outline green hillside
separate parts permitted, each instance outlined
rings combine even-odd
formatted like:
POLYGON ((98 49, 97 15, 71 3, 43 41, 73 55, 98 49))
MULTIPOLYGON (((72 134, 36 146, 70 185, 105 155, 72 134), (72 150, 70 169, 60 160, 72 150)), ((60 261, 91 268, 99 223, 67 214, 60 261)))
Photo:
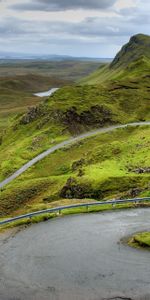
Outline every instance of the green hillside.
POLYGON ((0 195, 1 216, 18 212, 19 213, 56 206, 60 204, 76 203, 85 199, 85 203, 91 200, 100 200, 104 199, 136 197, 143 196, 150 196, 149 186, 150 178, 150 166, 149 162, 150 152, 150 126, 137 128, 133 128, 119 129, 113 132, 98 135, 92 138, 89 138, 76 144, 57 151, 34 166, 23 174, 13 182, 3 189, 0 195))
MULTIPOLYGON (((150 75, 149 42, 150 36, 138 35, 131 38, 130 42, 121 51, 110 65, 105 65, 89 77, 82 80, 82 84, 64 86, 54 94, 39 105, 28 109, 27 113, 18 115, 11 121, 10 125, 0 137, 0 180, 5 179, 20 167, 38 154, 56 144, 80 133, 97 128, 117 124, 150 120, 150 75)), ((11 184, 5 187, 0 196, 0 203, 3 215, 28 205, 33 209, 39 205, 45 205, 45 198, 53 205, 58 205, 54 202, 65 199, 70 202, 75 198, 83 199, 88 198, 96 199, 145 195, 149 194, 149 178, 150 169, 149 160, 150 128, 145 126, 141 128, 131 128, 100 136, 81 142, 67 150, 58 151, 48 158, 38 164, 11 184), (140 173, 141 167, 143 171, 140 173)))
POLYGON ((65 87, 59 90, 44 103, 36 107, 30 108, 25 115, 16 117, 5 133, 1 135, 0 158, 0 178, 3 179, 9 175, 19 167, 42 151, 46 150, 51 146, 72 136, 96 128, 118 123, 125 123, 150 119, 149 103, 150 99, 149 90, 138 87, 137 83, 133 83, 130 85, 122 85, 117 84, 110 86, 108 90, 103 89, 99 86, 71 86, 65 87))
POLYGON ((131 37, 130 41, 125 45, 124 45, 120 51, 116 56, 113 61, 110 65, 110 68, 117 68, 121 66, 127 67, 130 63, 133 63, 133 61, 137 61, 140 58, 144 57, 150 59, 150 50, 149 52, 150 46, 150 36, 142 34, 138 34, 136 35, 131 37))
POLYGON ((105 64, 93 73, 87 77, 81 80, 81 84, 99 84, 101 83, 106 84, 110 81, 115 80, 129 80, 131 81, 136 79, 139 82, 144 79, 146 75, 149 76, 150 68, 150 36, 141 34, 133 36, 127 44, 123 46, 119 53, 115 57, 111 64, 105 64))

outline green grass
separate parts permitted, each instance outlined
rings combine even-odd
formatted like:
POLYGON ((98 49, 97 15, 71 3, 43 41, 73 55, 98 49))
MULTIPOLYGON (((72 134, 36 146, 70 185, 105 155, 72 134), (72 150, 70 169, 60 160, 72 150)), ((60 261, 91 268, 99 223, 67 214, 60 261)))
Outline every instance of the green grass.
POLYGON ((122 80, 124 84, 125 80, 130 83, 133 79, 133 81, 141 83, 140 81, 145 78, 146 78, 146 75, 149 75, 150 65, 150 59, 143 56, 143 57, 132 62, 127 66, 125 67, 120 66, 117 68, 113 68, 111 69, 109 64, 103 64, 105 65, 98 67, 100 68, 88 76, 80 80, 80 83, 84 85, 86 84, 93 85, 102 84, 105 86, 109 83, 107 82, 118 81, 122 80))
MULTIPOLYGON (((115 88, 116 84, 112 84, 109 89, 102 88, 101 86, 70 86, 62 88, 51 97, 44 104, 40 106, 40 111, 32 122, 31 120, 28 124, 20 124, 21 117, 17 117, 12 122, 7 130, 3 135, 2 144, 0 147, 0 161, 3 162, 0 167, 1 180, 23 165, 27 161, 43 151, 63 140, 68 139, 70 135, 75 135, 101 126, 105 126, 116 123, 125 123, 150 119, 150 111, 149 107, 150 99, 149 92, 146 87, 140 87, 134 90, 132 89, 115 88)), ((148 84, 145 80, 145 85, 148 84)))
POLYGON ((0 231, 1 232, 3 232, 4 231, 12 228, 24 226, 28 226, 34 224, 42 222, 44 222, 53 218, 56 217, 56 214, 51 214, 53 213, 49 214, 48 213, 46 214, 30 218, 19 220, 20 221, 15 221, 11 223, 1 226, 0 231))
POLYGON ((146 78, 146 76, 149 76, 150 64, 150 56, 149 52, 150 42, 150 36, 146 35, 140 34, 133 36, 127 44, 123 46, 112 62, 111 64, 104 64, 97 70, 85 78, 81 79, 80 84, 89 84, 91 85, 103 83, 105 85, 107 85, 109 81, 124 80, 136 81, 140 84, 142 83, 142 79, 146 78))
POLYGON ((139 233, 135 235, 131 238, 129 239, 128 244, 133 247, 138 248, 146 248, 150 249, 150 232, 142 232, 140 233, 139 233))
POLYGON ((141 246, 146 247, 150 247, 150 232, 143 232, 145 233, 140 233, 134 236, 134 238, 135 242, 136 242, 141 246))
POLYGON ((99 200, 117 198, 131 198, 135 196, 150 196, 149 187, 150 173, 137 174, 134 170, 138 168, 145 168, 149 167, 150 148, 150 130, 149 126, 135 128, 131 127, 117 130, 110 133, 96 135, 95 137, 86 139, 58 151, 49 156, 29 169, 17 179, 8 185, 1 191, 0 198, 1 216, 18 211, 21 213, 25 210, 35 210, 39 207, 47 205, 57 206, 62 203, 62 199, 68 199, 67 204, 74 203, 78 199, 86 199, 87 203, 91 199, 95 199, 99 200), (70 178, 71 182, 69 183, 70 178))

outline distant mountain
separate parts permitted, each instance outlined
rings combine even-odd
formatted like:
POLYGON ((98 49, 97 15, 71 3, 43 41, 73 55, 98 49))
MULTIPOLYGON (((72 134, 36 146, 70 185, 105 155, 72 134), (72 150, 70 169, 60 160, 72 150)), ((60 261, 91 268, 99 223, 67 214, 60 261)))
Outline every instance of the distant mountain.
POLYGON ((101 83, 103 82, 107 82, 110 80, 123 80, 127 79, 140 78, 144 76, 149 76, 150 72, 150 36, 142 34, 139 34, 132 36, 128 43, 122 47, 122 48, 111 63, 109 64, 111 65, 106 65, 100 66, 100 68, 92 74, 86 78, 82 80, 82 83, 93 84, 101 83))
POLYGON ((112 58, 101 58, 83 57, 75 57, 66 55, 62 55, 50 54, 51 55, 45 54, 40 54, 42 55, 34 54, 17 53, 1 52, 0 50, 0 60, 16 60, 25 59, 40 60, 57 61, 86 61, 107 62, 111 62, 112 60, 112 58))

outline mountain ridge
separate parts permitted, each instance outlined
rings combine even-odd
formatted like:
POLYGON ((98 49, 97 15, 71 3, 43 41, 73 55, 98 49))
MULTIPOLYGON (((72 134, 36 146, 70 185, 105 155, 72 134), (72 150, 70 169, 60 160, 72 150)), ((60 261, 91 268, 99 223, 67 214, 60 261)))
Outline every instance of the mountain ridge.
POLYGON ((132 36, 127 44, 125 44, 117 54, 114 59, 110 64, 105 64, 97 70, 87 77, 82 79, 80 83, 83 84, 93 84, 108 83, 109 81, 126 79, 131 80, 134 78, 138 78, 139 81, 144 75, 148 75, 150 71, 150 36, 142 34, 138 34, 133 36, 132 36))
POLYGON ((114 59, 110 65, 110 69, 116 67, 123 66, 121 65, 126 66, 139 58, 144 56, 150 59, 150 36, 142 34, 139 34, 132 36, 127 44, 125 44, 117 54, 114 59))

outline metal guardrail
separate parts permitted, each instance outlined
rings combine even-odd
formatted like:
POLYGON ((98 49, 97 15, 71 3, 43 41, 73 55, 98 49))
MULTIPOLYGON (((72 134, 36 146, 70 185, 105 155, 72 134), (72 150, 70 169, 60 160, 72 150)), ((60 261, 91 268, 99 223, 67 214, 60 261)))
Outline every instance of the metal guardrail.
POLYGON ((79 204, 64 206, 57 207, 39 211, 34 212, 18 216, 17 216, 13 218, 7 219, 3 221, 0 221, 0 225, 3 225, 11 223, 15 221, 28 218, 32 218, 32 217, 41 215, 49 213, 59 212, 59 215, 63 210, 77 208, 86 207, 88 211, 88 209, 89 207, 103 205, 109 204, 112 205, 128 203, 137 203, 141 202, 150 201, 150 197, 146 197, 144 198, 139 198, 120 200, 112 200, 96 202, 89 203, 79 204))

